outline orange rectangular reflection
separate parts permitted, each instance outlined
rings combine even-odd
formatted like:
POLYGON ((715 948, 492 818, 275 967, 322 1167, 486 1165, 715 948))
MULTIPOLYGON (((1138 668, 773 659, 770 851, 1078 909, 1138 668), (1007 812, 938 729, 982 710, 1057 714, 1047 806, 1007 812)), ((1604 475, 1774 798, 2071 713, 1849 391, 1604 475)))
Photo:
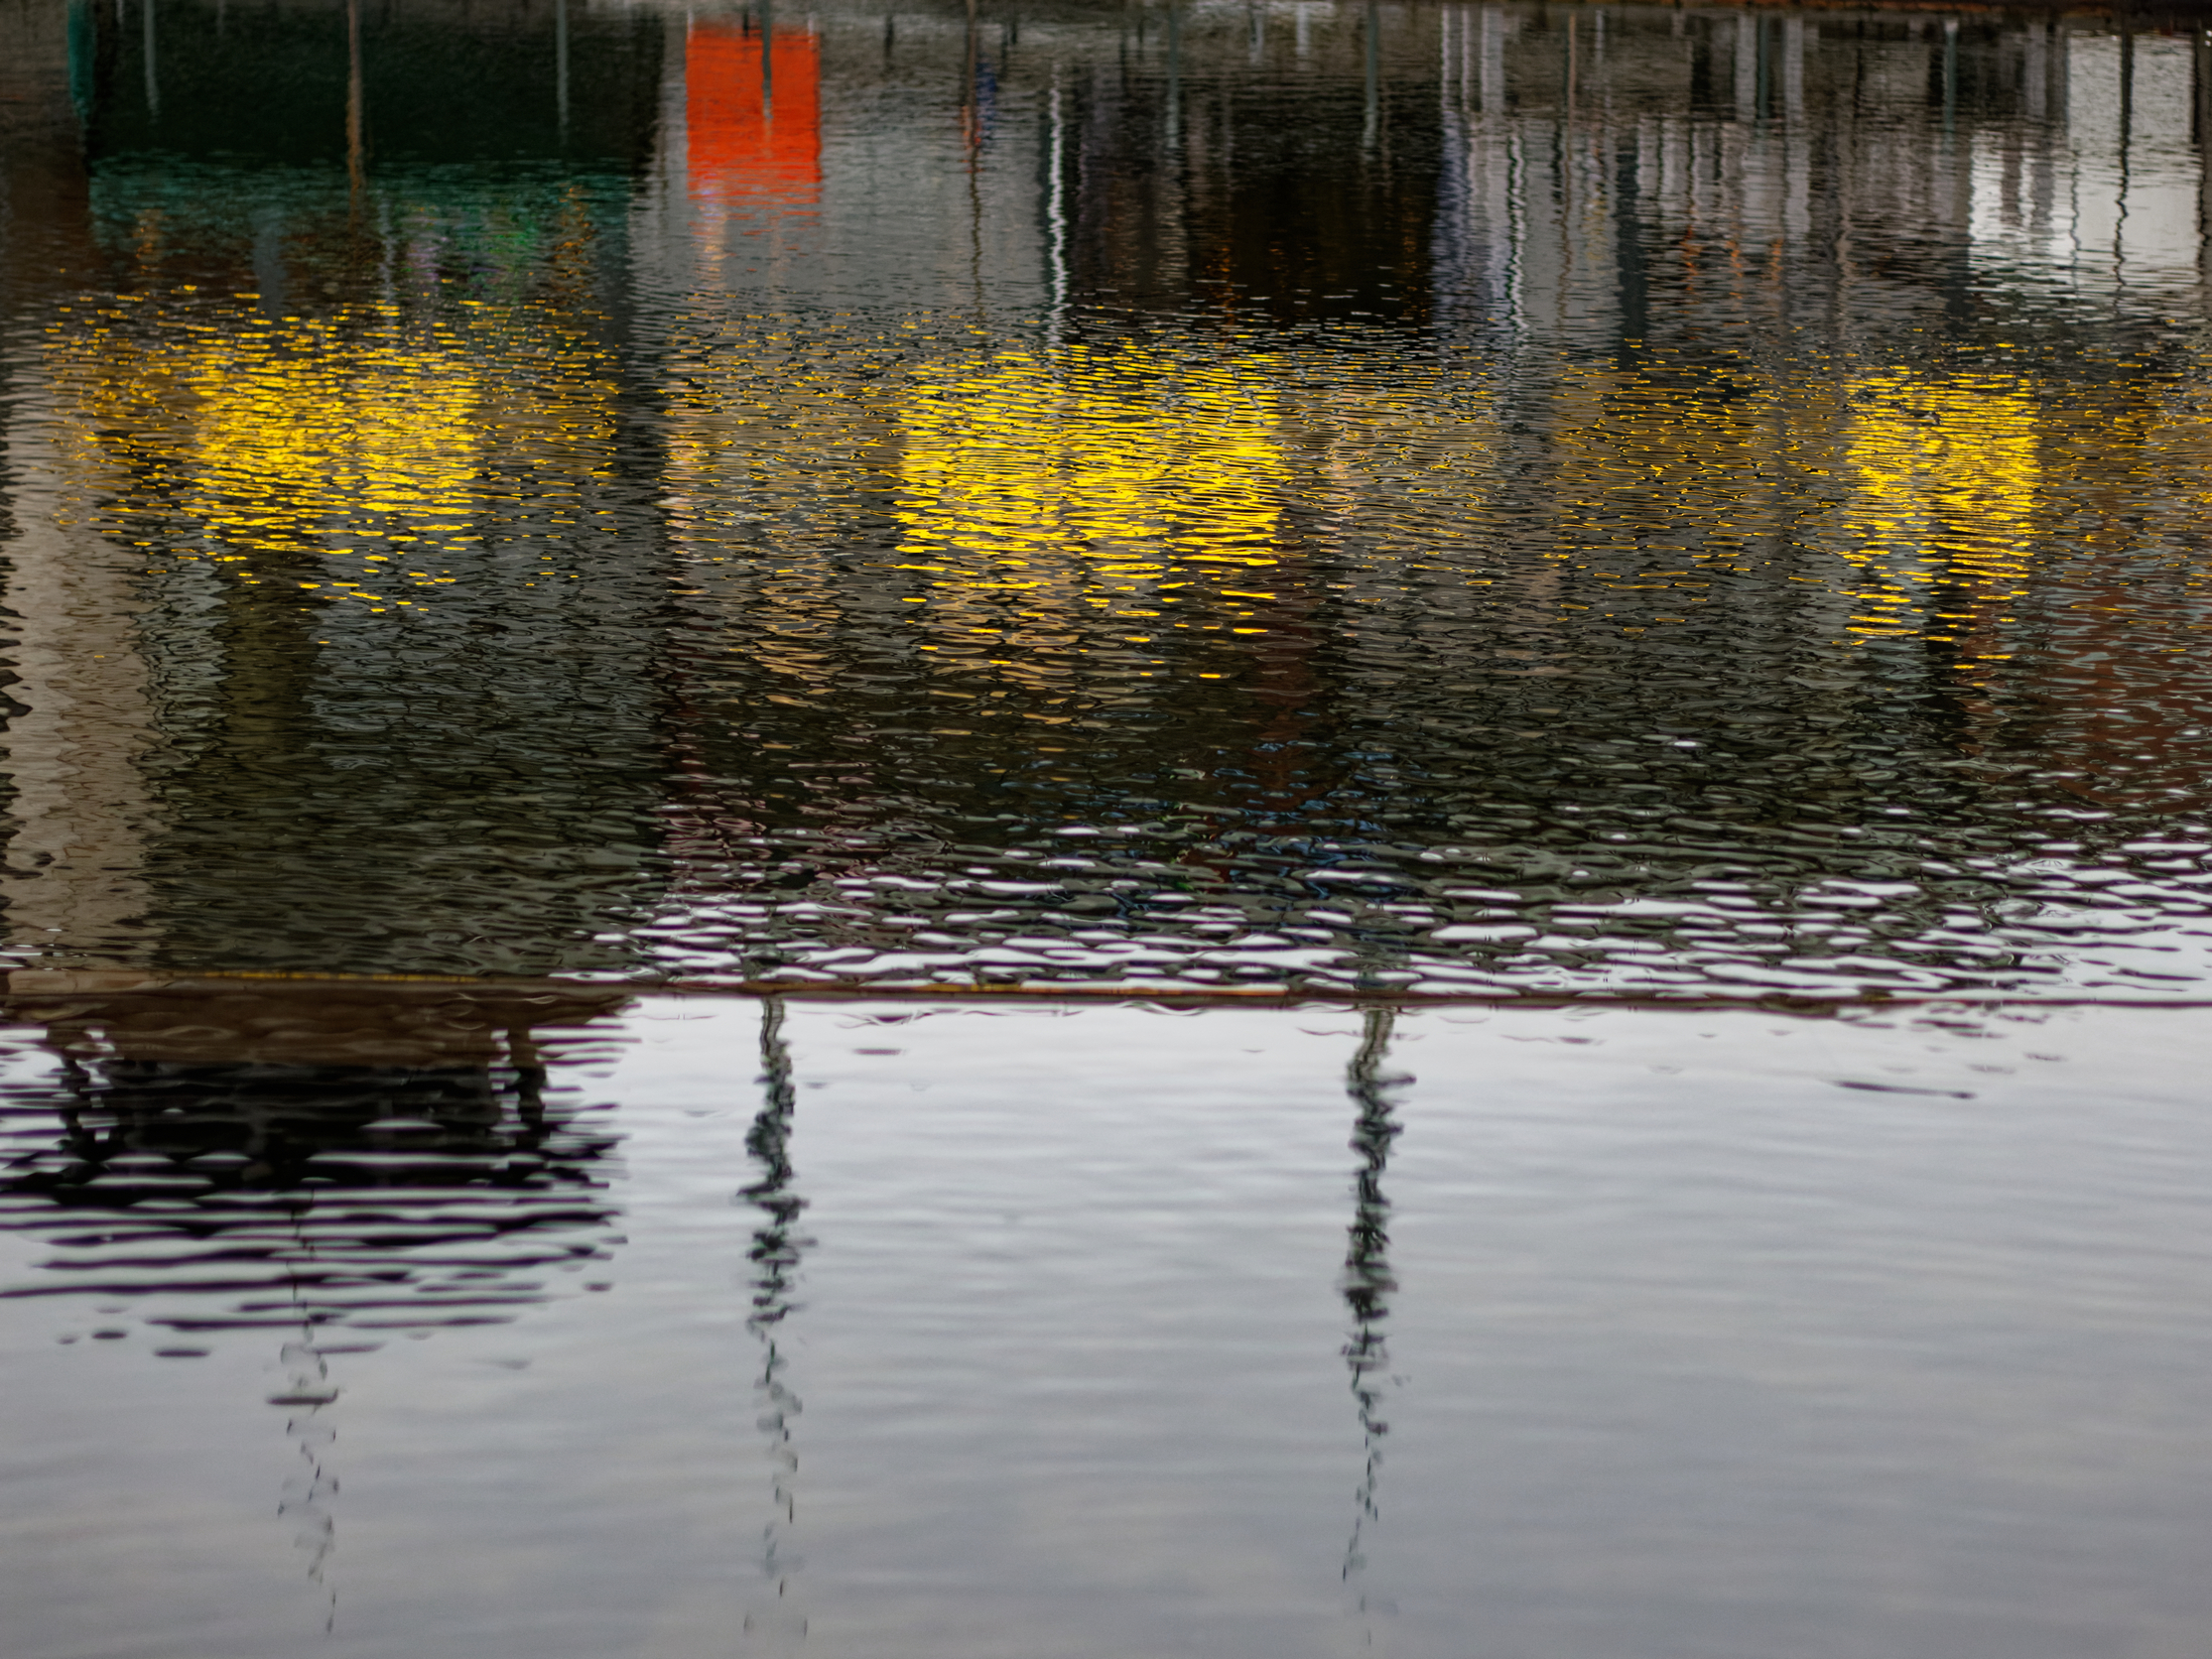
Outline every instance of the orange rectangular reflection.
POLYGON ((695 197, 775 208, 808 208, 819 202, 821 188, 820 101, 820 49, 818 37, 801 31, 765 37, 745 25, 702 24, 694 26, 687 40, 686 76, 689 187, 695 197))

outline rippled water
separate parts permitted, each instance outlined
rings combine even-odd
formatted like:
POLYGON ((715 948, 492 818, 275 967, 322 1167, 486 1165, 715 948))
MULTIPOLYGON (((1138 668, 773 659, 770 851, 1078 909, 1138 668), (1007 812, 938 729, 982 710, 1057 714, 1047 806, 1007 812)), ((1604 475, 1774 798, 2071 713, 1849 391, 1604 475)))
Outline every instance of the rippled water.
POLYGON ((2198 17, 1298 3, 720 11, 609 0, 0 0, 0 1487, 8 1659, 658 1656, 1526 1655, 1531 1659, 2196 1659, 2212 1621, 2203 1012, 2212 973, 2212 42, 2198 17))
POLYGON ((2202 33, 1997 17, 1328 5, 707 14, 645 7, 33 7, 10 10, 3 471, 10 626, 8 947, 17 964, 920 984, 1005 980, 1457 991, 2193 993, 2207 973, 2207 447, 2202 33))
POLYGON ((1069 1009, 656 998, 532 1005, 446 988, 354 1004, 282 989, 220 1000, 45 999, 7 1032, 0 1109, 0 1483, 11 1656, 511 1656, 1335 1654, 1982 1656, 2191 1655, 2212 1613, 2202 1562, 2212 1478, 2204 1029, 2192 1011, 2110 1007, 1776 1013, 1750 1008, 1069 1009))

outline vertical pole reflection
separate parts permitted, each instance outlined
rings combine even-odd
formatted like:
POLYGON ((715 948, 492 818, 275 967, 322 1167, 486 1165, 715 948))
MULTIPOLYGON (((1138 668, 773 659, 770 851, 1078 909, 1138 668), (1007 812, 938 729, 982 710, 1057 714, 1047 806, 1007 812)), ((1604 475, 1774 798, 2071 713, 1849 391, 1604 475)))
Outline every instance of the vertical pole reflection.
POLYGON ((1453 107, 1454 41, 1454 14, 1449 8, 1442 8, 1439 13, 1439 116, 1448 120, 1453 107))
POLYGON ((1579 19, 1571 12, 1568 21, 1565 74, 1565 114, 1567 122, 1571 124, 1575 118, 1579 73, 1579 19))
POLYGON ((2199 259, 2201 280, 2212 285, 2212 30, 2201 28, 2192 31, 2193 136, 2198 152, 2199 180, 2199 259))
POLYGON ((307 1320, 298 1339, 284 1343, 279 1354, 285 1375, 284 1391, 271 1400, 290 1411, 285 1428, 298 1454, 298 1466, 282 1486, 277 1513, 294 1526, 294 1543, 307 1559, 307 1577, 325 1595, 325 1634, 334 1633, 338 1591, 327 1569, 337 1541, 331 1504, 339 1487, 325 1450, 335 1441, 335 1428, 325 1412, 338 1391, 329 1385, 327 1364, 316 1344, 314 1324, 307 1320))
POLYGON ((2045 26, 2046 50, 2044 55, 2046 119, 2056 127, 2063 128, 2068 125, 2071 86, 2070 28, 2061 16, 2045 26))
POLYGON ((972 173, 980 140, 980 113, 978 107, 979 47, 978 20, 976 0, 967 0, 962 96, 962 125, 972 173))
POLYGON ((1762 124, 1769 118, 1772 95, 1772 70, 1771 30, 1765 17, 1755 19, 1754 43, 1755 74, 1754 103, 1754 120, 1762 124))
POLYGON ((772 129, 774 120, 773 103, 773 66, 774 11, 773 0, 761 0, 761 106, 764 125, 772 129))
POLYGON ((1065 127, 1058 65, 1054 69, 1049 105, 1049 141, 1047 159, 1047 213, 1051 300, 1047 332, 1050 345, 1059 345, 1065 316, 1069 277, 1067 253, 1068 223, 1065 208, 1065 127))
POLYGON ((1380 1411, 1387 1387, 1388 1354, 1383 1328, 1396 1284, 1388 1263, 1388 1202, 1382 1186, 1392 1142, 1402 1129, 1394 1119, 1389 1091, 1413 1080, 1406 1077, 1385 1077, 1381 1070, 1394 1022, 1394 1010, 1375 1008, 1366 1013, 1363 1040, 1347 1070, 1348 1090, 1357 1112, 1351 1147, 1361 1160, 1354 1176, 1354 1212, 1342 1288, 1353 1325, 1344 1351, 1364 1445, 1365 1463, 1342 1573, 1355 1610, 1364 1621, 1373 1609, 1365 1583, 1366 1532, 1378 1516, 1377 1497, 1387 1424, 1380 1411))
POLYGON ((2118 196, 2114 235, 2114 263, 2116 280, 2127 281, 2126 244, 2130 204, 2135 52, 2132 19, 2124 8, 2121 15, 2119 68, 2118 196))
POLYGON ((348 70, 346 120, 347 161, 350 185, 357 190, 363 183, 363 80, 358 0, 347 0, 346 13, 348 52, 348 70))
POLYGON ((967 0, 967 11, 962 115, 966 151, 970 216, 972 281, 978 320, 982 320, 984 310, 981 264, 979 160, 983 136, 980 83, 979 23, 976 0, 967 0))
POLYGON ((797 1306, 794 1295, 804 1244, 795 1224, 807 1205, 794 1191, 789 1148, 796 1099, 789 1047, 782 1034, 784 1007, 780 997, 763 999, 761 1037, 763 1102, 745 1139, 758 1176, 740 1195, 764 1214, 748 1246, 750 1306, 746 1327, 763 1344, 762 1368, 754 1387, 760 1426, 767 1437, 771 1505, 759 1559, 763 1588, 773 1586, 773 1599, 747 1607, 743 1627, 770 1651, 795 1647, 805 1640, 806 1618, 791 1591, 800 1560, 794 1552, 797 1459, 791 1427, 803 1407, 786 1383, 787 1360, 779 1343, 780 1327, 797 1306))
POLYGON ((1168 68, 1165 149, 1172 155, 1180 145, 1180 7, 1171 0, 1167 13, 1168 39, 1168 68))
POLYGON ((1957 19, 1946 19, 1943 27, 1942 86, 1943 129, 1947 138, 1955 132, 1958 85, 1959 26, 1957 19))
POLYGON ((555 0, 555 34, 558 124, 561 135, 566 138, 570 111, 570 66, 567 0, 555 0))
POLYGON ((285 1375, 284 1388, 269 1401, 289 1411, 286 1430, 298 1453, 298 1465, 282 1486, 277 1513, 294 1524, 294 1544, 307 1558, 307 1578, 325 1595, 325 1634, 334 1634, 338 1593, 327 1568, 336 1543, 332 1503, 339 1485, 329 1467, 326 1449, 335 1441, 335 1425, 324 1414, 339 1392, 330 1382, 327 1363, 318 1343, 318 1321, 306 1304, 300 1266, 316 1261, 317 1247, 307 1228, 308 1202, 292 1212, 294 1255, 291 1272, 291 1293, 300 1322, 299 1336, 281 1345, 280 1359, 285 1375))
POLYGON ((1379 134, 1379 68, 1378 12, 1375 0, 1370 0, 1366 9, 1364 24, 1365 64, 1365 113, 1364 146, 1371 151, 1379 134))
POLYGON ((149 115, 157 120, 160 112, 160 102, 156 46, 156 11, 155 0, 143 0, 143 63, 145 92, 149 115))
POLYGON ((1505 18, 1501 6, 1486 5, 1481 11, 1481 45, 1478 110, 1486 115, 1502 116, 1506 110, 1504 61, 1505 18))

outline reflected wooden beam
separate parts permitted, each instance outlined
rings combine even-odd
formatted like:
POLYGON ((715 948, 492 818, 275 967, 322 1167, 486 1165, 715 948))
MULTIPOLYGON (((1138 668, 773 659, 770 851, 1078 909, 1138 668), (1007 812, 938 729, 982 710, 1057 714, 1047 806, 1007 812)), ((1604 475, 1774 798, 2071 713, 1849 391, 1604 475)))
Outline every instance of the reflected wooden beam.
POLYGON ((1164 980, 848 981, 706 977, 597 983, 572 979, 498 979, 433 975, 181 974, 129 969, 22 969, 0 974, 0 1010, 17 1022, 143 1018, 139 1030, 183 1043, 186 1015, 234 1021, 214 1028, 269 1058, 297 1038, 305 1065, 325 1062, 307 1057, 324 1032, 332 1043, 423 1040, 425 1061, 332 1054, 334 1063, 392 1065, 472 1063, 477 1050, 441 1047, 455 1036, 439 1025, 440 1009, 470 1030, 526 1031, 620 1015, 637 999, 684 997, 925 1004, 1116 1002, 1178 1008, 1236 1005, 1399 1010, 1430 1006, 1521 1008, 1626 1007, 1684 1010, 1766 1009, 1811 1016, 1869 1009, 2027 1007, 2212 1007, 2212 996, 2069 996, 1944 993, 1897 995, 1879 988, 1828 993, 1746 989, 1743 994, 1623 992, 1527 992, 1283 983, 1206 987, 1164 980), (249 1015, 269 1022, 259 1029, 242 1023, 249 1015))
POLYGON ((314 979, 164 976, 124 971, 25 971, 9 974, 5 1004, 10 1019, 45 1026, 48 1042, 66 1055, 186 1065, 268 1065, 442 1069, 538 1064, 534 1032, 584 1026, 621 1012, 637 988, 561 982, 508 984, 449 979, 314 979))

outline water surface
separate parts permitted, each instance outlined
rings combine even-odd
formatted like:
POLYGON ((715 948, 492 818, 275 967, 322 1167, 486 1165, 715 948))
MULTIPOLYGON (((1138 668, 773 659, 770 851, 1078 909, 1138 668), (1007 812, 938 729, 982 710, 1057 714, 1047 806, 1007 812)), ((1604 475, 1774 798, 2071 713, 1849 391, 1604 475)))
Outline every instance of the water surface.
POLYGON ((1732 1009, 1032 1009, 661 999, 528 1011, 448 991, 404 1020, 285 1013, 279 991, 210 1019, 128 999, 27 1005, 8 1039, 0 1243, 0 1453, 11 1655, 512 1656, 1340 1654, 2002 1656, 2193 1653, 2209 1617, 2212 1366, 2201 1016, 2163 1008, 1859 1010, 1831 1018, 1732 1009), (186 1058, 222 1018, 258 1084, 217 1098, 186 1058), (351 1032, 350 1094, 302 1052, 351 1032), (410 1100, 371 1060, 415 1060, 410 1100), (168 1110, 153 1107, 147 1074, 167 1051, 168 1110), (289 1029, 289 1062, 243 1029, 289 1029), (442 1029, 444 1089, 423 1085, 442 1029))
POLYGON ((2203 1013, 2208 974, 2212 365, 2205 311, 2212 63, 2201 19, 1537 5, 1235 4, 722 10, 566 0, 0 0, 0 1366, 1 1582, 11 1659, 520 1659, 1358 1654, 1602 1659, 2197 1659, 2212 1615, 2203 1013))
POLYGON ((2193 994, 2204 979, 2206 444, 2202 29, 1981 15, 1310 5, 707 13, 632 7, 130 5, 13 6, 0 486, 12 615, 7 948, 22 965, 582 975, 920 986, 999 980, 1473 991, 2193 994))

